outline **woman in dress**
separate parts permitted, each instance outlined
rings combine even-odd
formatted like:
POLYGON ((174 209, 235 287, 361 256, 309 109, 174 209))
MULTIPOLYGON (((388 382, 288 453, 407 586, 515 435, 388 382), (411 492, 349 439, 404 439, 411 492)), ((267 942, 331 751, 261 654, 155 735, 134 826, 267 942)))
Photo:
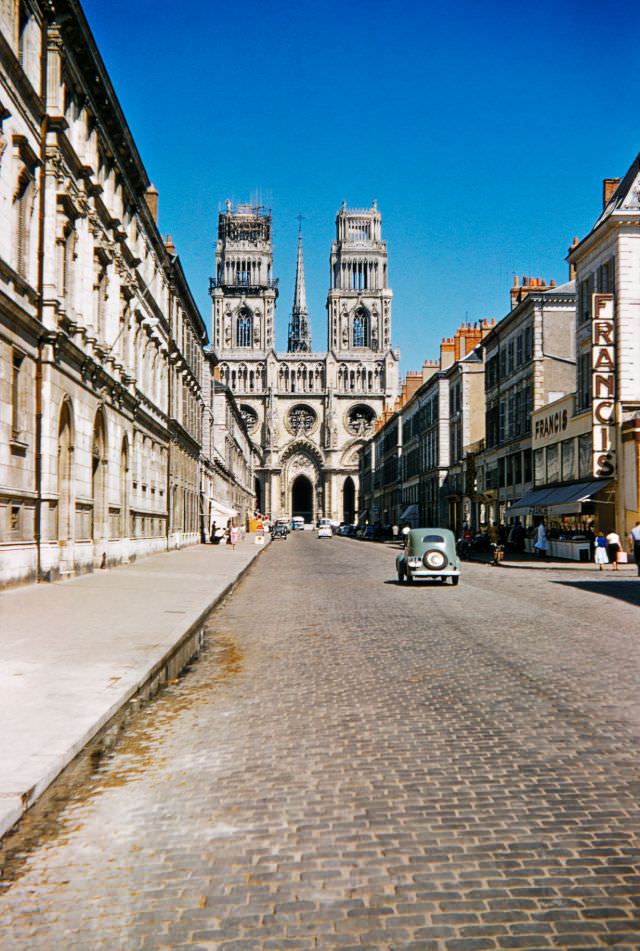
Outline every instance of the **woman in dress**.
POLYGON ((598 565, 600 571, 602 571, 605 564, 608 564, 607 545, 607 541, 604 534, 601 530, 597 535, 595 541, 595 564, 598 565))
POLYGON ((617 555, 621 548, 620 537, 613 529, 606 537, 607 551, 608 559, 612 564, 614 572, 618 570, 617 555))

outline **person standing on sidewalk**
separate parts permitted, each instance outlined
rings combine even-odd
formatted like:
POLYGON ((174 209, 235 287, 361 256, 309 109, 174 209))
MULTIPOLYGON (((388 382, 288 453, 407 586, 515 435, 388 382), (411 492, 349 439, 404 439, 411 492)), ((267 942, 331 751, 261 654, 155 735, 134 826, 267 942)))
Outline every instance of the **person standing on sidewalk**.
POLYGON ((600 571, 602 571, 604 565, 608 563, 607 546, 607 541, 604 534, 601 530, 597 535, 595 541, 595 564, 598 565, 600 571))
POLYGON ((238 541, 239 531, 236 526, 231 526, 229 530, 229 543, 234 551, 238 541))
POLYGON ((637 521, 633 529, 631 530, 629 538, 630 542, 630 546, 632 549, 634 558, 637 566, 638 576, 640 576, 640 521, 637 521))
POLYGON ((535 550, 539 558, 546 560, 548 556, 549 545, 545 528, 544 521, 541 521, 537 527, 536 538, 534 545, 535 550))
POLYGON ((612 563, 614 572, 618 570, 618 564, 617 559, 618 553, 621 549, 620 536, 613 530, 606 535, 607 549, 607 554, 610 562, 612 563))

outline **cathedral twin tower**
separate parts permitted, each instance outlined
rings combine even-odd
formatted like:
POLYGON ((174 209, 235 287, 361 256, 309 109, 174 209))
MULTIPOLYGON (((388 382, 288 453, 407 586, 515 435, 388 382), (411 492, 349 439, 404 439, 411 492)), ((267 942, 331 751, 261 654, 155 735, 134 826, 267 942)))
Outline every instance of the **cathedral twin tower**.
POLYGON ((357 514, 358 450, 372 432, 377 416, 393 405, 398 391, 398 353, 391 348, 391 291, 388 287, 387 248, 381 236, 381 217, 375 202, 370 209, 349 209, 343 204, 336 217, 336 240, 332 243, 328 300, 328 351, 313 352, 305 286, 302 237, 299 233, 295 287, 286 354, 274 351, 274 328, 278 281, 272 274, 272 223, 270 213, 261 207, 227 204, 219 215, 215 278, 211 278, 213 349, 219 362, 218 378, 234 392, 249 431, 261 451, 262 463, 256 475, 258 506, 273 518, 301 515, 311 522, 322 515, 351 523, 357 514))

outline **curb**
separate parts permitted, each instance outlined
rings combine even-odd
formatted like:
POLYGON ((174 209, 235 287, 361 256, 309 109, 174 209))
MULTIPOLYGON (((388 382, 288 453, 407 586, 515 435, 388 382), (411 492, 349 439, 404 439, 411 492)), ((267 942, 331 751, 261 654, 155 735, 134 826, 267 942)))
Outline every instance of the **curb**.
POLYGON ((254 555, 240 570, 236 577, 214 596, 208 604, 189 620, 185 619, 186 628, 173 644, 141 677, 136 684, 129 687, 92 725, 81 738, 71 745, 31 788, 24 791, 10 794, 0 794, 0 839, 14 831, 26 813, 64 772, 85 756, 91 746, 91 759, 97 759, 114 745, 130 714, 136 711, 155 696, 162 686, 175 677, 199 655, 204 645, 204 623, 209 614, 232 592, 260 556, 269 546, 270 540, 263 546, 257 546, 254 555))

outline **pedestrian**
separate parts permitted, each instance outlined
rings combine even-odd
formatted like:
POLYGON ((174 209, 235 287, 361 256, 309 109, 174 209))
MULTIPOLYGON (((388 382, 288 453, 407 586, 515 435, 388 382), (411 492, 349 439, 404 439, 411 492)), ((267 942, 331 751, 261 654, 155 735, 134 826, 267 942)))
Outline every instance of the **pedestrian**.
POLYGON ((545 528, 544 521, 541 521, 538 526, 536 532, 536 539, 534 544, 534 548, 539 558, 546 560, 548 556, 548 552, 549 544, 545 528))
POLYGON ((613 529, 606 537, 608 559, 612 564, 614 572, 618 570, 618 560, 617 562, 618 554, 621 549, 621 544, 619 535, 613 529))
POLYGON ((608 564, 607 543, 606 537, 602 531, 599 531, 595 539, 595 564, 598 565, 600 571, 602 571, 605 564, 608 564))
POLYGON ((229 543, 234 551, 238 541, 239 531, 237 527, 231 525, 229 532, 229 543))
POLYGON ((216 523, 217 522, 213 521, 210 534, 210 540, 211 544, 216 544, 216 523))
POLYGON ((637 567, 638 574, 640 577, 640 521, 637 521, 633 529, 631 530, 629 538, 630 544, 637 567))

